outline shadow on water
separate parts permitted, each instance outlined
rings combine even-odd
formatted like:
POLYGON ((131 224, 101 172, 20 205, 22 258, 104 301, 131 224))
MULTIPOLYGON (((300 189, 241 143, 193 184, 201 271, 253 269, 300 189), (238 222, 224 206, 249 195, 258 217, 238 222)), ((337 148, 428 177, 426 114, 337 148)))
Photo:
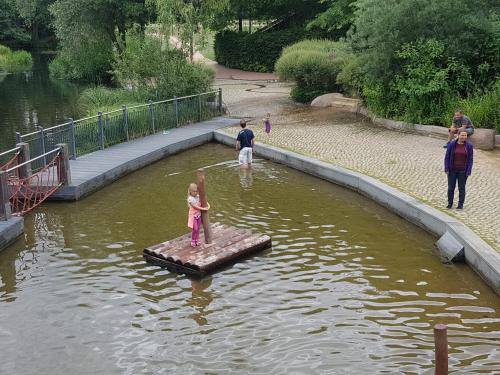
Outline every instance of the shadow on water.
POLYGON ((15 132, 27 133, 35 130, 36 126, 50 127, 63 122, 69 117, 78 118, 77 102, 79 93, 83 88, 83 86, 64 81, 51 79, 49 75, 48 63, 54 56, 38 52, 33 52, 34 65, 32 71, 6 75, 0 82, 0 150, 5 150, 15 146, 15 132))

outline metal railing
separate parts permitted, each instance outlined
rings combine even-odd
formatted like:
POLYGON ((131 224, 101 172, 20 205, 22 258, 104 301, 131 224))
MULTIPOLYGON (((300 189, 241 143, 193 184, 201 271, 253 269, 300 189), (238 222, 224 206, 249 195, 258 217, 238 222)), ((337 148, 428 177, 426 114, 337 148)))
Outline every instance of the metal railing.
MULTIPOLYGON (((71 119, 67 122, 53 127, 47 128, 38 127, 37 131, 22 135, 16 132, 16 143, 25 142, 29 144, 30 154, 35 157, 46 154, 46 150, 54 149, 56 144, 65 143, 69 145, 69 155, 71 159, 123 142, 195 122, 203 121, 222 114, 222 90, 214 91, 160 101, 130 107, 124 106, 119 109, 76 120, 71 119)), ((32 166, 35 170, 46 164, 46 157, 37 159, 32 166)))
POLYGON ((5 170, 9 168, 17 163, 17 155, 18 157, 20 151, 20 147, 15 147, 15 148, 8 150, 4 152, 0 153, 0 170, 5 170))

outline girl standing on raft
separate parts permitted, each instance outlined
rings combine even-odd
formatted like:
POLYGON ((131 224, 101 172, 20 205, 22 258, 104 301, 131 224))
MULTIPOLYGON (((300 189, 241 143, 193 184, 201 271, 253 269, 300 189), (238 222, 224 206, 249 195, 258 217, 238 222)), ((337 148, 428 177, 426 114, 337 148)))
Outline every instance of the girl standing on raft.
POLYGON ((191 244, 192 247, 196 247, 200 244, 199 239, 199 233, 201 225, 201 211, 207 211, 211 208, 207 201, 207 207, 200 207, 200 199, 198 193, 198 188, 195 183, 191 183, 188 188, 188 194, 187 201, 189 209, 188 216, 188 227, 192 229, 191 244))

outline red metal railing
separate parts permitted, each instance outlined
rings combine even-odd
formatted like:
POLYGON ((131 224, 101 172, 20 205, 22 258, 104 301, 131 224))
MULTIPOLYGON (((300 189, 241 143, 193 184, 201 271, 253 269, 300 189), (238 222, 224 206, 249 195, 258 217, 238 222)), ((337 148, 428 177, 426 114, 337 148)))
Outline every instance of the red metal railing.
POLYGON ((21 216, 29 212, 44 201, 62 185, 61 166, 61 149, 57 149, 6 170, 9 176, 8 182, 12 215, 21 216), (50 155, 54 155, 50 162, 36 172, 24 178, 20 172, 20 168, 40 158, 45 158, 50 155))

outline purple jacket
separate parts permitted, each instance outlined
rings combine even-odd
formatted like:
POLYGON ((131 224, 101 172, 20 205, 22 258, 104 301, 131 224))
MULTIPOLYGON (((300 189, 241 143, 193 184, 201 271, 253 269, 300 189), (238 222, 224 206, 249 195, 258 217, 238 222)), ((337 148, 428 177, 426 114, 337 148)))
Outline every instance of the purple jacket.
MULTIPOLYGON (((449 172, 452 168, 454 163, 455 149, 458 140, 454 140, 448 143, 448 144, 444 161, 444 166, 445 172, 449 172)), ((471 143, 465 140, 466 151, 467 155, 466 162, 466 176, 470 176, 472 168, 473 162, 473 147, 471 143)))

